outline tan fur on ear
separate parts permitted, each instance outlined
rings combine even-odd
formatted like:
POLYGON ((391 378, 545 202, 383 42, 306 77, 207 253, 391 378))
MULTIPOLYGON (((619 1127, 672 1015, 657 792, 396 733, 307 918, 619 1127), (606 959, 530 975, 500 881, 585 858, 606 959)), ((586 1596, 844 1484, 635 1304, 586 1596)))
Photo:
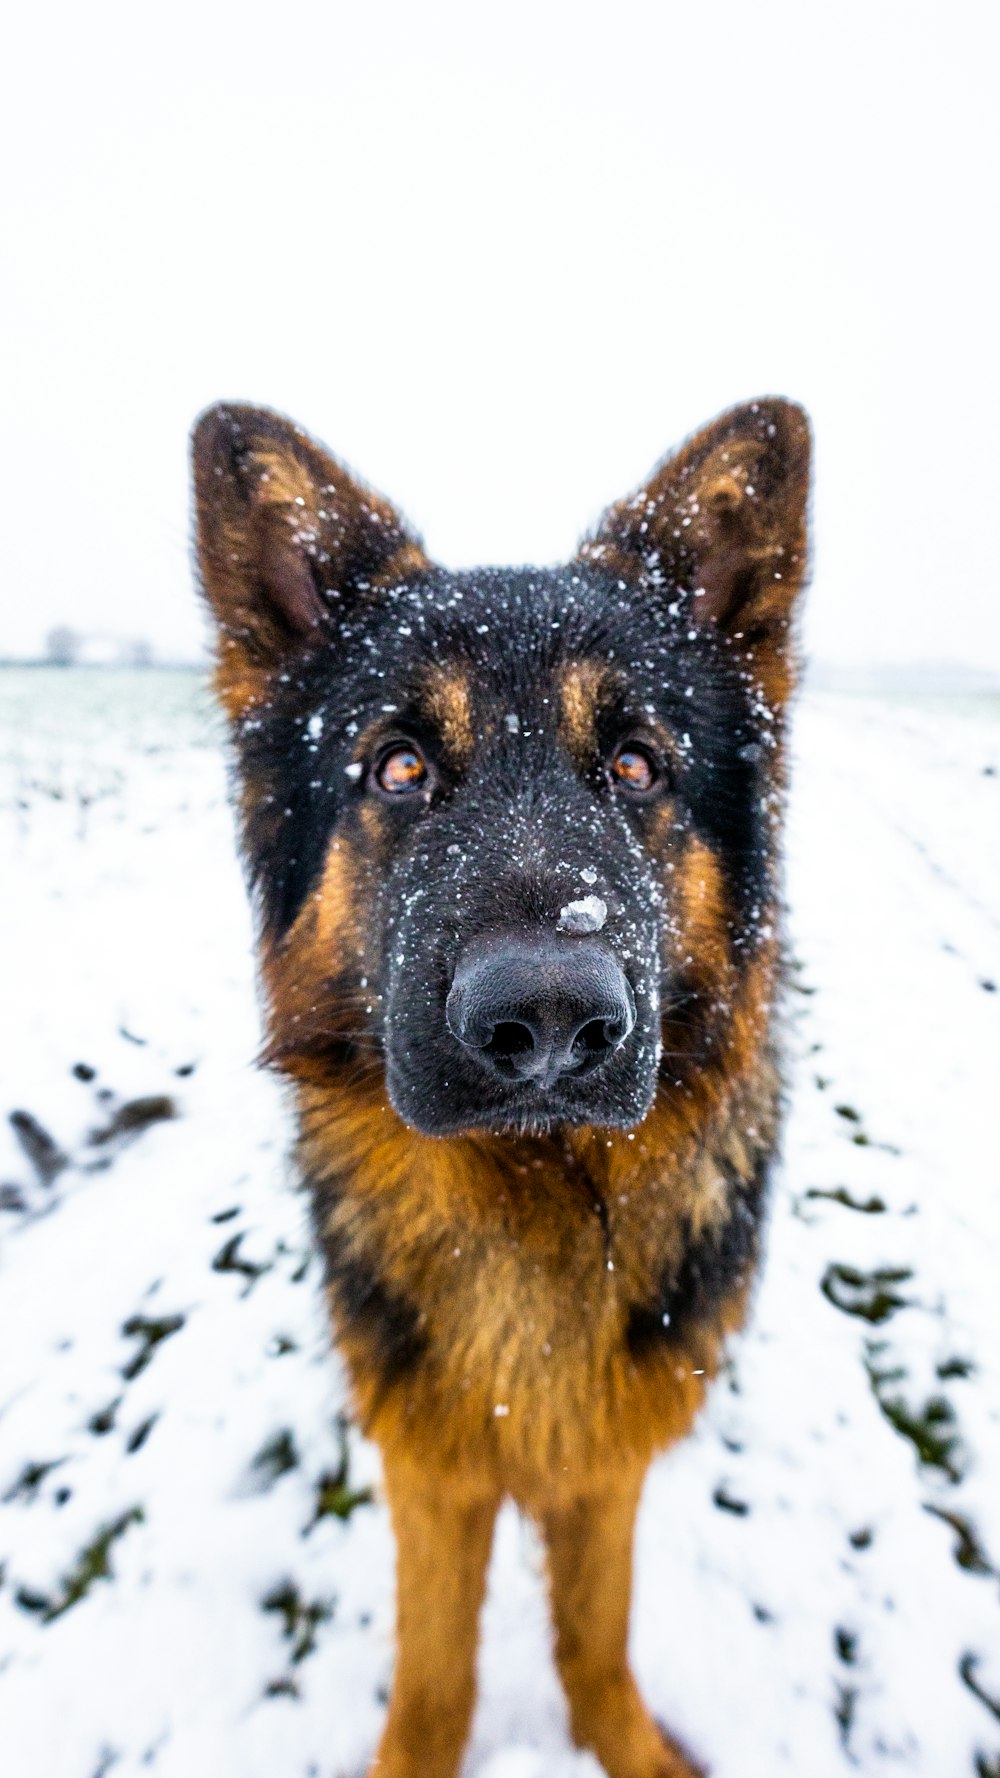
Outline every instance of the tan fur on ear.
POLYGON ((638 588, 664 588, 681 601, 682 619, 697 626, 712 626, 749 646, 758 675, 779 700, 787 693, 790 619, 807 570, 807 511, 810 480, 810 431, 803 409, 785 400, 771 398, 734 408, 703 429, 658 466, 642 489, 607 510, 594 537, 581 546, 580 557, 603 567, 638 588))
POLYGON ((361 484, 302 430, 270 410, 226 402, 207 410, 196 423, 192 439, 198 556, 203 588, 219 627, 219 689, 233 715, 252 703, 257 676, 287 656, 320 643, 349 596, 427 567, 420 545, 391 505, 361 484))

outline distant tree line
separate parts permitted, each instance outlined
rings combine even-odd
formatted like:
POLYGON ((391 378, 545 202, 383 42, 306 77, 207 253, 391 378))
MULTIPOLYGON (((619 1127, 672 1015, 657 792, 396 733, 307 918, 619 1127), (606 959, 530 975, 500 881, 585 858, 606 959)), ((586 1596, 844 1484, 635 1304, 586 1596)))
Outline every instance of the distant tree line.
POLYGON ((47 633, 45 659, 47 664, 67 668, 85 661, 95 645, 102 658, 123 666, 146 667, 153 664, 153 649, 146 638, 92 637, 67 625, 56 625, 47 633))

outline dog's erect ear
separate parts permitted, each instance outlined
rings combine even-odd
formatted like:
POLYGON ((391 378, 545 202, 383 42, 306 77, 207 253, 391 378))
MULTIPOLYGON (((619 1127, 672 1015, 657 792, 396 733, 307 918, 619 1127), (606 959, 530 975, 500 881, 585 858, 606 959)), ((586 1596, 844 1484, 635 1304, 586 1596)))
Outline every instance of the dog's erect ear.
POLYGON ((356 592, 421 571, 427 564, 418 542, 391 506, 362 485, 299 428, 268 410, 228 403, 209 408, 195 424, 192 443, 199 566, 204 590, 219 627, 219 686, 234 713, 252 694, 252 680, 275 665, 323 643, 356 592))
POLYGON ((600 565, 633 586, 665 589, 669 605, 690 628, 712 625, 741 645, 769 695, 780 701, 787 695, 791 668, 790 625, 794 604, 806 574, 810 444, 809 423, 800 407, 780 399, 765 399, 732 409, 692 437, 678 452, 663 461, 639 492, 607 510, 594 537, 583 544, 580 557, 600 565))

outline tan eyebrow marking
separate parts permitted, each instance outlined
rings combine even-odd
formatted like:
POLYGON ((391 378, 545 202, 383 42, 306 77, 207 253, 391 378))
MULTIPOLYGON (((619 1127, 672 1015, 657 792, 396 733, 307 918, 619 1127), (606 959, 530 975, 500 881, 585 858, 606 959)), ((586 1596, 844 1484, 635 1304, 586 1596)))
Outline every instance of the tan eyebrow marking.
MULTIPOLYGON (((625 680, 621 672, 602 663, 583 661, 570 663, 564 670, 560 684, 561 704, 560 735, 578 768, 584 770, 593 764, 599 749, 598 721, 603 711, 621 700, 625 689, 625 680)), ((634 726, 652 739, 675 770, 682 758, 676 736, 660 719, 650 714, 648 705, 634 726)))
POLYGON ((469 683, 464 674, 456 667, 432 666, 427 669, 422 700, 429 716, 439 731, 443 745, 453 764, 459 767, 467 765, 473 750, 474 740, 469 683))
POLYGON ((608 679, 606 669, 594 662, 583 661, 569 663, 562 673, 560 688, 560 734, 577 766, 584 768, 592 762, 597 748, 597 716, 608 679))

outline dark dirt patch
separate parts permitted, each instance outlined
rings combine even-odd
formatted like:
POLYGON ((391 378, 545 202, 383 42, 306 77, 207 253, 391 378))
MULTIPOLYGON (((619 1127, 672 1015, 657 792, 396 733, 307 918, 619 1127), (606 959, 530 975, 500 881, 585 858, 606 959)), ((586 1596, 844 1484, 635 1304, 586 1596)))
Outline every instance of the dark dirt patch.
POLYGON ((26 1463, 16 1481, 3 1497, 5 1504, 20 1501, 31 1503, 37 1496, 39 1489, 47 1476, 66 1462, 66 1457, 42 1462, 30 1462, 26 1463))
POLYGON ((972 1524, 964 1515, 944 1509, 932 1503, 924 1502, 924 1510, 946 1523, 955 1533, 954 1557, 957 1565, 965 1571, 985 1576, 995 1576, 996 1572, 985 1551, 972 1524))
POLYGON ((287 1579, 270 1591, 261 1601, 261 1608, 264 1612, 277 1614, 281 1617, 283 1638, 291 1645, 289 1659, 294 1667, 315 1650, 316 1634, 320 1625, 330 1621, 334 1612, 335 1600, 306 1602, 293 1581, 287 1579))
POLYGON ((16 1595, 17 1603, 25 1610, 39 1615, 43 1624, 54 1621, 83 1599, 96 1581, 114 1577, 109 1557, 113 1545, 132 1525, 144 1522, 142 1507, 134 1506, 107 1525, 101 1528, 89 1545, 82 1550, 72 1570, 63 1579, 60 1592, 54 1599, 23 1586, 16 1595))
POLYGON ((88 1430, 96 1436, 103 1436, 109 1433, 114 1429, 117 1411, 123 1398, 119 1396, 104 1408, 95 1412, 87 1422, 88 1430))
POLYGON ((714 1505, 719 1509, 739 1517, 749 1516, 750 1508, 748 1503, 732 1495, 724 1483, 720 1483, 715 1490, 712 1497, 714 1505))
POLYGON ((300 1688, 291 1676, 283 1676, 268 1683, 264 1690, 265 1697, 287 1697, 298 1700, 301 1696, 300 1688))
POLYGON ((185 1324, 185 1315, 176 1314, 157 1318, 138 1315, 132 1317, 122 1325, 122 1333, 127 1337, 137 1339, 140 1343, 135 1355, 122 1370, 121 1375, 130 1382, 148 1367, 157 1348, 163 1341, 182 1329, 185 1324))
POLYGON ((248 1294, 260 1277, 264 1275, 272 1269, 273 1261, 257 1262, 249 1260, 241 1254, 240 1250, 244 1235, 240 1233, 230 1238, 217 1253, 211 1262, 213 1271, 238 1274, 246 1279, 246 1288, 243 1294, 248 1294))
POLYGON ((282 1476, 298 1466, 299 1458, 291 1430, 286 1428, 279 1431, 270 1438, 252 1460, 251 1470, 258 1491, 265 1492, 282 1476))
POLYGON ((850 1733, 853 1727, 858 1694, 857 1688, 838 1684, 834 1714, 842 1747, 849 1752, 850 1733))
POLYGON ((35 1170, 40 1182, 46 1186, 51 1185, 60 1172, 69 1165, 69 1159, 52 1136, 33 1114, 23 1109, 14 1109, 9 1115, 9 1121, 22 1150, 35 1170))
POLYGON ((126 1441, 125 1449, 127 1454, 135 1454, 144 1446, 159 1417, 158 1413, 154 1413, 145 1420, 131 1433, 126 1441))
POLYGON ((940 1380, 967 1379, 974 1375, 976 1371, 976 1366, 973 1360, 960 1357, 954 1357, 941 1362, 936 1368, 936 1375, 940 1380))
POLYGON ((921 1465, 938 1471, 953 1482, 960 1481, 963 1472, 958 1460, 959 1446, 956 1417, 950 1404, 943 1396, 932 1396, 919 1410, 909 1405, 901 1394, 889 1387, 905 1380, 907 1372, 899 1365, 887 1370, 879 1367, 879 1360, 885 1348, 884 1342, 869 1342, 866 1347, 865 1365, 873 1391, 882 1413, 896 1432, 911 1444, 921 1465))
POLYGON ((827 1268, 821 1281, 821 1289, 829 1301, 842 1312, 865 1319, 873 1324, 880 1324, 890 1318, 898 1309, 908 1306, 910 1300, 898 1294, 895 1287, 910 1280, 913 1275, 911 1269, 879 1267, 868 1274, 848 1265, 833 1262, 827 1268))
POLYGON ((92 1146, 101 1146, 118 1138, 140 1134, 155 1123, 175 1119, 179 1114, 176 1103, 169 1095, 155 1094, 136 1098, 123 1103, 115 1112, 107 1124, 91 1132, 88 1139, 92 1146))
POLYGON ((358 1507, 372 1504, 374 1497, 371 1488, 353 1488, 350 1479, 350 1462, 347 1421, 342 1416, 338 1421, 339 1457, 336 1469, 322 1474, 317 1485, 314 1516, 305 1530, 305 1536, 323 1519, 332 1516, 346 1523, 358 1507))
POLYGON ((804 1193, 806 1200, 826 1200, 837 1203, 854 1211, 866 1214, 878 1214, 886 1212, 886 1204, 880 1197, 874 1195, 863 1201, 853 1198, 844 1186, 830 1189, 810 1188, 804 1193))
POLYGON ((859 1126, 862 1121, 861 1115, 855 1107, 845 1103, 835 1105, 834 1109, 837 1115, 843 1119, 859 1126))
POLYGON ((1000 1722, 1000 1698, 989 1693, 977 1678, 977 1671, 980 1664, 981 1657, 970 1651, 962 1655, 959 1664, 959 1673, 963 1682, 978 1700, 996 1719, 1000 1722))

